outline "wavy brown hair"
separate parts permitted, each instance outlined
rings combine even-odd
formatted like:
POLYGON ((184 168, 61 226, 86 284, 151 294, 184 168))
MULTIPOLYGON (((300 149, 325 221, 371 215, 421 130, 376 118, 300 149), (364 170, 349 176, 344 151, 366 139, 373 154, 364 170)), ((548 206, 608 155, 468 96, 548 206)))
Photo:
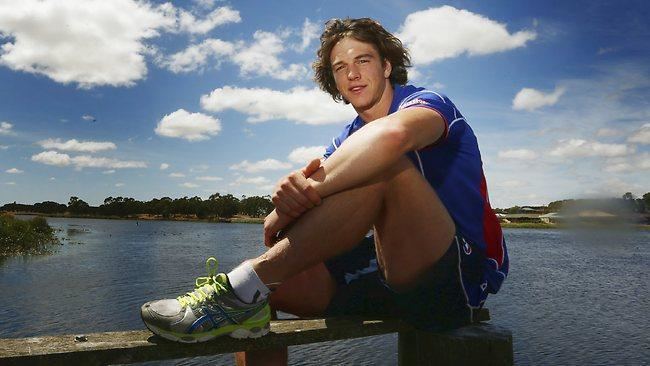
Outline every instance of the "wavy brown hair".
POLYGON ((314 80, 319 84, 320 88, 330 94, 336 102, 342 100, 347 103, 337 89, 331 66, 330 55, 333 48, 340 40, 346 37, 351 37, 359 41, 374 45, 383 61, 388 60, 392 66, 392 71, 390 75, 391 84, 405 85, 408 79, 407 70, 411 65, 409 53, 400 40, 386 30, 376 21, 370 18, 353 19, 347 18, 345 19, 332 19, 326 22, 324 30, 320 38, 321 45, 317 52, 318 59, 312 65, 315 73, 314 80))

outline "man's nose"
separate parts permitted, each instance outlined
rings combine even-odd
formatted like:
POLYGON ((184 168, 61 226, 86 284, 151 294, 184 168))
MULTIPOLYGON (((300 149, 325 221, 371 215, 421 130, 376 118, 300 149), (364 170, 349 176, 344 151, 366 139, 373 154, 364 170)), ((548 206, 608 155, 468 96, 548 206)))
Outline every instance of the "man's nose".
POLYGON ((353 64, 349 67, 347 76, 349 80, 355 80, 359 78, 360 76, 360 74, 357 66, 353 64))

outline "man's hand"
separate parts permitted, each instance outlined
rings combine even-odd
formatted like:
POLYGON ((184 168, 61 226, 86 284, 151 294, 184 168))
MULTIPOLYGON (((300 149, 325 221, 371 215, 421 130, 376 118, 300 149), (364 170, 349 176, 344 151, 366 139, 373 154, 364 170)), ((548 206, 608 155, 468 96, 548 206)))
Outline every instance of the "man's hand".
POLYGON ((277 212, 277 210, 273 210, 264 220, 264 243, 268 248, 272 247, 278 239, 277 234, 282 230, 287 228, 295 219, 291 217, 277 212))
POLYGON ((306 179, 320 168, 320 159, 314 159, 309 164, 299 171, 295 171, 280 180, 277 184, 275 190, 271 198, 279 214, 283 214, 295 219, 299 217, 304 212, 320 204, 321 199, 318 193, 309 183, 306 179))

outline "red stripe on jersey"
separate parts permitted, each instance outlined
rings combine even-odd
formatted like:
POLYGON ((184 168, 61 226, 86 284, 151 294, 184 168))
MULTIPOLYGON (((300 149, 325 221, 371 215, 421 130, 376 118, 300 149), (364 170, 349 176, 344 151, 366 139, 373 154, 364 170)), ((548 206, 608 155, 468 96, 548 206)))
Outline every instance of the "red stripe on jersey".
POLYGON ((483 235, 486 246, 486 256, 497 261, 499 268, 502 266, 504 260, 503 239, 502 231, 497 217, 490 205, 487 190, 487 183, 484 175, 482 173, 482 177, 480 189, 484 202, 483 211, 483 235))

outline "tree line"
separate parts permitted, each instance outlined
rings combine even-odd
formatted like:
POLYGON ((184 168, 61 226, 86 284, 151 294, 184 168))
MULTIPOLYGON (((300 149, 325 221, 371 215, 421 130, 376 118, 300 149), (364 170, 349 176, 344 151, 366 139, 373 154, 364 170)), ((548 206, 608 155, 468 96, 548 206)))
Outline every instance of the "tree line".
POLYGON ((0 207, 0 211, 19 212, 30 212, 46 214, 65 214, 91 216, 115 216, 124 217, 143 214, 161 216, 168 219, 176 215, 194 215, 198 218, 204 219, 209 217, 229 219, 238 214, 254 217, 263 217, 269 214, 274 208, 269 196, 255 196, 238 198, 230 194, 223 195, 219 193, 215 193, 205 200, 198 196, 177 198, 173 199, 169 197, 155 198, 149 201, 141 201, 128 197, 107 197, 100 206, 92 206, 78 197, 71 196, 67 205, 51 201, 36 203, 32 205, 13 203, 6 204, 0 207))

